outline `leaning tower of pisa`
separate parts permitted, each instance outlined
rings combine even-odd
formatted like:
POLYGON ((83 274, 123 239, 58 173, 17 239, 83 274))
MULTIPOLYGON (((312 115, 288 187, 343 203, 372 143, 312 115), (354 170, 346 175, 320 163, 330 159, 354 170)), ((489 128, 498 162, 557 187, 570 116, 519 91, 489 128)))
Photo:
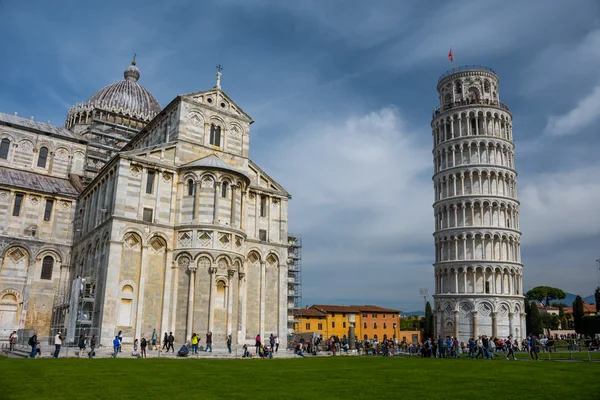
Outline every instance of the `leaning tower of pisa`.
POLYGON ((512 116, 506 104, 499 100, 498 76, 490 68, 479 66, 466 66, 452 69, 441 76, 437 85, 440 104, 434 111, 432 119, 435 201, 433 205, 435 218, 435 293, 434 297, 435 325, 437 335, 458 337, 460 341, 481 335, 522 338, 525 334, 524 298, 522 294, 522 266, 520 256, 519 205, 517 198, 512 125, 512 116))

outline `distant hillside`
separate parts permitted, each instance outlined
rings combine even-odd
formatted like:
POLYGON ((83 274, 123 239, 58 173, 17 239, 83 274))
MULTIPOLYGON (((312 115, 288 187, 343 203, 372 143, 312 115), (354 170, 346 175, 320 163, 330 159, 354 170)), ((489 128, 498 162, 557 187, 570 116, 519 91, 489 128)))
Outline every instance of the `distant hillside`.
MULTIPOLYGON (((555 300, 555 302, 561 302, 566 304, 570 306, 574 302, 577 295, 578 294, 574 294, 565 292, 566 296, 566 298, 561 300, 555 300)), ((595 297, 593 294, 586 297, 581 296, 585 302, 589 304, 595 304, 595 297)))
POLYGON ((402 312, 401 316, 423 316, 425 315, 424 311, 413 311, 409 312, 402 312))

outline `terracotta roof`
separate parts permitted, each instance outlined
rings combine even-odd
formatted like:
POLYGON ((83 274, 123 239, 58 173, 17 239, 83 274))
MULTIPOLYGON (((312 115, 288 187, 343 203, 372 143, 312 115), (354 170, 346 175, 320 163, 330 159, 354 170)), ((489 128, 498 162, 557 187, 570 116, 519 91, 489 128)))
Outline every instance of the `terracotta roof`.
POLYGON ((331 313, 335 312, 346 313, 391 313, 399 313, 402 311, 393 309, 385 308, 374 305, 353 305, 349 306, 339 305, 325 305, 315 304, 310 308, 316 308, 331 313))
POLYGON ((355 306, 350 306, 330 305, 326 305, 316 304, 310 307, 311 308, 315 309, 314 308, 327 312, 336 313, 334 312, 345 313, 360 313, 360 310, 355 306))
POLYGON ((294 316, 297 317, 326 317, 326 313, 319 310, 317 309, 310 308, 306 309, 294 310, 294 316))
POLYGON ((361 312, 376 313, 401 313, 401 311, 399 310, 392 309, 380 307, 375 305, 366 305, 362 306, 351 306, 353 307, 357 307, 361 312))
MULTIPOLYGON (((596 309, 595 304, 590 305, 585 302, 583 302, 583 307, 584 313, 596 313, 596 309)), ((573 314, 573 307, 565 307, 563 310, 564 312, 569 314, 573 314)))

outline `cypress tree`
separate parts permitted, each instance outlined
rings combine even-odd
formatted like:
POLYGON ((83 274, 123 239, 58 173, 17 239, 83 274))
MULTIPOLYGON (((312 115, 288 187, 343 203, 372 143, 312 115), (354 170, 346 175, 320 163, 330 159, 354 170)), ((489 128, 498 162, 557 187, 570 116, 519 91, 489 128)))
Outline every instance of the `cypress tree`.
POLYGON ((531 333, 538 335, 543 333, 544 325, 538 308, 535 302, 532 301, 530 306, 531 322, 531 333))
POLYGON ((424 335, 426 338, 429 337, 433 338, 434 330, 434 325, 433 314, 431 306, 429 302, 426 303, 425 316, 425 326, 424 335))
POLYGON ((526 300, 524 303, 524 311, 526 314, 526 332, 524 333, 528 334, 532 332, 531 317, 531 309, 530 302, 526 300))
POLYGON ((584 311, 583 302, 582 297, 578 295, 573 303, 573 314, 575 330, 579 334, 583 333, 582 319, 583 321, 584 311))

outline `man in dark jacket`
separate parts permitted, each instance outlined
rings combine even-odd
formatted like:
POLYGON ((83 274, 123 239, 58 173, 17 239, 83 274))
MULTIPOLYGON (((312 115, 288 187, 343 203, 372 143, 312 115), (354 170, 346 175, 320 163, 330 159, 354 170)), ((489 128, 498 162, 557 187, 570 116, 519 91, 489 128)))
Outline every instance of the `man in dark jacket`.
POLYGON ((205 352, 212 352, 212 332, 208 332, 206 335, 206 347, 205 352))
POLYGON ((539 344, 537 337, 534 335, 532 335, 530 341, 530 354, 532 361, 534 358, 534 354, 535 356, 535 360, 538 360, 539 344))
POLYGON ((172 349, 173 354, 174 352, 174 345, 173 347, 174 341, 174 337, 172 333, 173 332, 170 332, 168 338, 168 342, 167 351, 168 353, 169 349, 172 349))
POLYGON ((37 336, 36 331, 34 331, 33 336, 30 338, 29 343, 32 349, 30 354, 30 358, 35 358, 36 354, 37 340, 37 336))

